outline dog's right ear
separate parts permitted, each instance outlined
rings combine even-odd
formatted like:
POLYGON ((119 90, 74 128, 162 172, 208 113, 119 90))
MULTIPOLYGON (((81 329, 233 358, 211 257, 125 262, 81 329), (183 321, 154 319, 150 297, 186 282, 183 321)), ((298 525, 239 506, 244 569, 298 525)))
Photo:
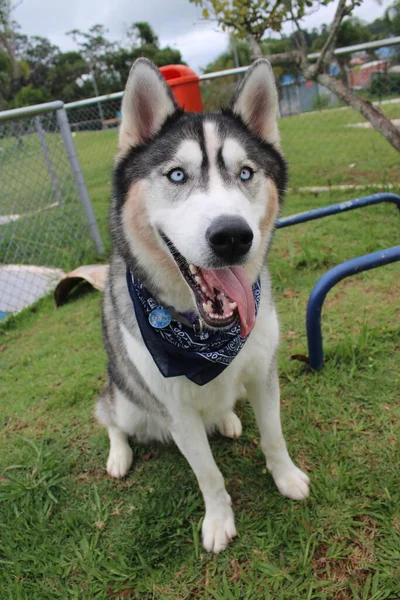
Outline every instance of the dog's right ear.
POLYGON ((279 136, 277 122, 278 98, 274 75, 270 64, 267 59, 259 59, 253 63, 246 73, 244 78, 234 96, 232 103, 233 112, 240 117, 252 132, 262 139, 279 148, 279 136))
POLYGON ((122 117, 119 135, 119 147, 122 154, 134 146, 150 139, 158 132, 167 118, 175 112, 177 106, 170 89, 159 71, 152 62, 144 58, 139 58, 132 66, 126 86, 122 102, 122 117))

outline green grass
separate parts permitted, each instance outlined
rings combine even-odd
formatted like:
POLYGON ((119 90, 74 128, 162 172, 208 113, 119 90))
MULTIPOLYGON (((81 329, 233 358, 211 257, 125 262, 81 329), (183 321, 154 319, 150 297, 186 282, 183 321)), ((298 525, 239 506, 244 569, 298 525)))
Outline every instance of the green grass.
MULTIPOLYGON (((281 119, 279 124, 282 138, 282 144, 290 169, 290 184, 292 188, 307 186, 346 185, 398 184, 399 174, 399 156, 395 149, 390 146, 387 141, 374 130, 349 127, 347 125, 363 122, 363 118, 355 110, 345 110, 329 111, 318 113, 308 113, 298 116, 281 119)), ((381 107, 390 118, 400 118, 400 103, 381 107)))
MULTIPOLYGON (((394 600, 400 598, 400 484, 398 472, 400 330, 399 326, 400 266, 390 265, 344 280, 329 293, 322 316, 326 366, 320 373, 309 372, 300 357, 307 353, 304 320, 307 298, 315 282, 329 268, 346 259, 398 243, 400 216, 394 206, 380 205, 277 231, 269 259, 282 330, 279 360, 284 430, 293 459, 312 476, 311 496, 303 505, 281 498, 265 468, 253 415, 245 400, 237 408, 245 429, 241 439, 234 441, 213 437, 212 449, 232 497, 239 536, 222 555, 213 558, 202 550, 200 533, 203 505, 195 477, 175 446, 133 444, 135 461, 127 479, 113 482, 104 474, 108 448, 107 434, 93 420, 93 406, 106 378, 106 361, 100 334, 100 294, 82 285, 62 308, 56 309, 50 296, 0 326, 0 466, 0 598, 15 600, 92 599, 188 600, 199 598, 214 600, 304 599, 339 600, 394 600)), ((77 134, 76 141, 100 226, 105 232, 113 149, 102 147, 103 133, 77 134)), ((282 135, 291 163, 295 186, 314 185, 323 163, 318 154, 311 163, 297 139, 292 148, 283 122, 282 135)), ((347 192, 316 194, 290 193, 283 212, 289 214, 350 198, 347 192)), ((338 176, 349 158, 345 155, 341 167, 332 158, 325 168, 338 176)), ((390 151, 382 163, 390 171, 390 151)), ((372 132, 355 130, 359 136, 372 132)))
MULTIPOLYGON (((88 234, 84 212, 79 200, 62 140, 60 134, 47 134, 46 139, 51 159, 51 166, 45 162, 38 136, 31 134, 23 136, 19 144, 15 137, 2 140, 0 156, 0 216, 9 215, 22 215, 20 219, 4 224, 0 224, 0 263, 32 264, 59 267, 67 271, 72 269, 82 262, 92 262, 95 258, 93 244, 88 234), (55 193, 51 181, 50 170, 54 173, 59 186, 60 196, 55 193)), ((109 176, 110 168, 107 162, 106 167, 109 176)), ((103 188, 106 198, 109 192, 103 188)), ((96 147, 92 141, 92 148, 96 147)), ((92 183, 89 178, 88 185, 92 183)))
MULTIPOLYGON (((90 239, 85 241, 85 219, 76 194, 60 136, 50 133, 46 138, 53 164, 64 199, 63 205, 53 208, 47 208, 58 200, 52 190, 48 166, 44 161, 38 137, 34 134, 23 136, 20 145, 15 137, 2 140, 0 163, 2 171, 0 191, 0 215, 19 214, 26 215, 21 219, 0 227, 0 261, 11 263, 47 264, 68 270, 80 262, 91 262, 95 261, 90 239)), ((353 110, 332 111, 307 113, 302 115, 281 119, 280 126, 283 149, 289 165, 291 188, 295 190, 305 186, 336 186, 340 185, 385 186, 398 183, 398 153, 374 130, 350 128, 346 125, 363 121, 362 117, 353 110)), ((108 236, 105 216, 108 210, 111 172, 117 145, 117 129, 104 131, 80 132, 75 134, 74 140, 102 234, 108 248, 108 236)), ((400 118, 400 103, 381 107, 392 118, 400 118)))
MULTIPOLYGON (((0 559, 2 567, 0 597, 13 599, 100 598, 188 599, 198 597, 214 599, 302 598, 369 599, 398 598, 400 594, 400 486, 398 477, 399 359, 398 299, 400 291, 398 266, 392 265, 343 281, 329 294, 323 316, 327 366, 320 374, 309 373, 302 362, 290 357, 307 353, 303 318, 309 290, 320 275, 339 261, 398 242, 399 215, 393 206, 377 206, 277 232, 270 259, 282 328, 280 359, 284 428, 292 455, 312 476, 312 493, 307 503, 299 504, 281 498, 265 468, 254 420, 246 402, 240 402, 239 413, 244 425, 244 437, 234 442, 215 437, 211 446, 231 492, 240 536, 221 556, 211 557, 202 550, 199 535, 203 506, 194 476, 175 446, 134 446, 135 458, 133 469, 125 481, 113 482, 104 474, 108 445, 106 433, 93 422, 92 406, 105 381, 105 358, 100 335, 100 294, 81 288, 64 307, 56 310, 50 297, 6 323, 0 338, 2 436, 0 442, 3 470, 0 491, 1 530, 0 559)), ((286 214, 345 198, 344 193, 311 197, 298 194, 287 199, 286 214)))

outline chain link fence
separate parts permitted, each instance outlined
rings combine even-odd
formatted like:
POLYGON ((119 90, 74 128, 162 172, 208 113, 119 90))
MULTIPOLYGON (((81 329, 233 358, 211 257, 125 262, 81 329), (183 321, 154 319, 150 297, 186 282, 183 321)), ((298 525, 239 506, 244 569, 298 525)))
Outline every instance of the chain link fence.
POLYGON ((75 150, 62 101, 44 105, 0 113, 0 318, 20 310, 48 292, 52 288, 63 273, 94 257, 96 252, 101 253, 103 248, 75 150))
MULTIPOLYGON (((93 238, 98 253, 103 250, 86 187, 90 190, 92 201, 106 213, 109 200, 112 167, 117 149, 117 136, 121 115, 122 92, 63 105, 61 102, 0 113, 0 316, 21 309, 51 288, 62 273, 88 261, 94 255, 93 238)), ((278 81, 281 142, 289 167, 289 192, 314 194, 325 191, 347 190, 350 198, 359 195, 359 190, 390 189, 399 184, 399 154, 355 111, 341 104, 334 95, 314 82, 306 81, 296 76, 285 76, 278 81)), ((353 72, 351 86, 376 103, 396 123, 400 124, 400 68, 384 66, 379 62, 353 72)), ((200 88, 205 111, 214 110, 229 103, 239 78, 238 69, 200 76, 200 88)))
MULTIPOLYGON (((278 80, 280 124, 282 147, 289 164, 290 174, 289 184, 292 191, 316 192, 328 190, 349 190, 349 194, 368 189, 390 189, 398 183, 398 154, 380 134, 357 112, 342 103, 332 92, 312 81, 307 81, 297 76, 284 76, 278 80)), ((93 183, 109 183, 109 177, 117 146, 117 129, 120 121, 122 92, 66 105, 69 120, 85 177, 89 187, 93 183)), ((360 69, 362 76, 353 75, 353 86, 357 92, 379 105, 383 112, 400 125, 400 72, 389 72, 387 63, 376 61, 368 69, 360 69)), ((232 71, 200 75, 200 87, 205 111, 214 110, 229 104, 238 81, 243 75, 233 75, 232 71)))
MULTIPOLYGON (((279 104, 279 126, 282 148, 289 165, 289 185, 292 192, 348 191, 355 196, 359 190, 379 189, 389 189, 399 184, 399 157, 395 149, 366 121, 362 115, 343 103, 329 90, 315 82, 296 76, 287 76, 277 81, 279 104)), ((356 91, 379 106, 382 111, 400 127, 400 78, 398 93, 394 93, 393 78, 376 73, 371 73, 368 85, 364 89, 356 91)), ((214 74, 204 76, 200 84, 205 110, 215 110, 220 106, 229 104, 238 81, 242 75, 227 75, 223 77, 221 72, 217 79, 214 74)))
POLYGON ((118 128, 120 121, 122 92, 101 97, 70 103, 65 105, 74 142, 87 186, 90 191, 92 201, 96 203, 101 202, 105 195, 109 195, 111 184, 110 179, 117 149, 118 128))

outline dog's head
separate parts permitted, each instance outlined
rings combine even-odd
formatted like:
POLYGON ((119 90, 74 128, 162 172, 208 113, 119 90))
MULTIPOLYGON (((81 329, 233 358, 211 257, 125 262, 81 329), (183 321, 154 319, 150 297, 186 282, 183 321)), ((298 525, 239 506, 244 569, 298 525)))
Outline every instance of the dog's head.
POLYGON ((277 125, 277 94, 272 70, 267 60, 259 60, 248 70, 233 99, 231 110, 210 114, 185 114, 178 108, 169 88, 156 67, 146 59, 139 59, 132 67, 123 98, 119 142, 120 152, 114 173, 114 201, 110 217, 114 243, 129 265, 160 300, 180 310, 196 310, 208 327, 219 328, 229 326, 236 318, 240 318, 242 337, 248 335, 254 324, 254 303, 251 286, 258 276, 264 261, 286 182, 286 166, 279 149, 279 137, 277 125))

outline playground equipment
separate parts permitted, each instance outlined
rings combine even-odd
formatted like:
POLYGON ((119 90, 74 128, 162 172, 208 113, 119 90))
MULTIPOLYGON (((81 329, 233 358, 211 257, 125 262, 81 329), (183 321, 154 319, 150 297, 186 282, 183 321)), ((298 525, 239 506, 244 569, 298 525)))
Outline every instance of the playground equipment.
MULTIPOLYGON (((400 260, 400 245, 392 247, 348 260, 336 266, 323 275, 315 285, 309 297, 306 314, 306 326, 309 357, 308 361, 311 368, 316 369, 322 368, 324 364, 322 332, 321 331, 321 316, 323 303, 328 292, 336 283, 349 276, 395 262, 400 260)), ((400 211, 400 196, 392 193, 381 193, 343 202, 297 214, 277 220, 276 225, 277 229, 283 228, 356 209, 381 203, 395 203, 400 211)))

